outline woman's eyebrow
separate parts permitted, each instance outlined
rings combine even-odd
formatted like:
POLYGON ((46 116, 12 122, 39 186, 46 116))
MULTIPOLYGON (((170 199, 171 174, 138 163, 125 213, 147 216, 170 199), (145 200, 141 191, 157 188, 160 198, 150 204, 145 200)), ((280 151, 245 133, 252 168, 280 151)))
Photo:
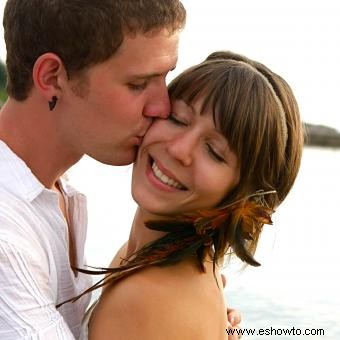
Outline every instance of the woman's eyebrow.
POLYGON ((193 115, 197 115, 197 112, 195 108, 192 104, 185 102, 187 101, 182 100, 185 104, 186 107, 190 109, 188 111, 193 115))

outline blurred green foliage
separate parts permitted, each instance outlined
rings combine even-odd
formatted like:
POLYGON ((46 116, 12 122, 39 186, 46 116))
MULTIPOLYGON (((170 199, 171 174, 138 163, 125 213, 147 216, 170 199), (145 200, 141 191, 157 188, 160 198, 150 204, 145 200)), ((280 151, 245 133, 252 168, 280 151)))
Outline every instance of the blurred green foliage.
POLYGON ((7 79, 6 72, 6 68, 4 63, 0 60, 0 107, 2 103, 4 103, 7 97, 6 88, 5 90, 6 84, 6 77, 7 79))

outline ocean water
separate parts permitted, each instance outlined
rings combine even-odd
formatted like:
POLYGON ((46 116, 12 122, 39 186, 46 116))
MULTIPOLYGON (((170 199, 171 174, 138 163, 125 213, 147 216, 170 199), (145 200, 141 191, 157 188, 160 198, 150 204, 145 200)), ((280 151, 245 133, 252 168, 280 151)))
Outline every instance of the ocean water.
MULTIPOLYGON (((240 310, 243 318, 242 325, 243 329, 266 330, 270 335, 243 335, 242 339, 258 340, 263 339, 282 339, 286 340, 301 339, 340 339, 340 243, 340 223, 339 219, 340 205, 340 150, 312 148, 305 148, 301 168, 294 188, 273 216, 274 226, 265 226, 255 258, 261 263, 261 267, 255 268, 249 267, 243 268, 237 260, 231 260, 223 270, 228 281, 225 293, 229 305, 240 310), (302 335, 307 330, 324 330, 324 335, 302 335), (284 330, 291 331, 291 335, 282 335, 284 330), (301 330, 301 335, 292 335, 293 327, 296 334, 301 330)), ((88 196, 89 214, 89 228, 86 248, 88 263, 95 266, 107 266, 114 254, 128 237, 130 227, 136 205, 130 197, 130 188, 131 166, 123 167, 104 166, 88 158, 83 158, 68 174, 70 180, 88 196)))
POLYGON ((226 296, 230 305, 241 309, 243 316, 242 328, 265 329, 274 329, 269 336, 243 336, 243 339, 331 339, 336 340, 340 339, 340 253, 339 249, 340 231, 339 213, 340 209, 340 151, 329 149, 305 148, 301 169, 294 187, 286 200, 273 216, 274 226, 266 226, 260 242, 256 257, 263 266, 243 269, 234 261, 226 267, 224 271, 229 281, 226 291, 226 296), (289 330, 293 328, 301 330, 301 335, 284 336, 279 330, 289 330), (302 335, 306 329, 312 330, 323 329, 325 335, 302 335))

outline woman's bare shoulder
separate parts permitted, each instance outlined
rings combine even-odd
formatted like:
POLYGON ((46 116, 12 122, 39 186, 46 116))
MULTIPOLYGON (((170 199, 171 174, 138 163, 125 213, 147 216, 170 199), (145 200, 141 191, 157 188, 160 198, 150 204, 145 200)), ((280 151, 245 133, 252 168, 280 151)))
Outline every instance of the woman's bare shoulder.
POLYGON ((113 287, 105 291, 101 298, 90 323, 90 340, 92 335, 97 340, 111 339, 109 333, 120 339, 119 335, 125 339, 146 338, 150 340, 157 339, 208 339, 225 339, 225 328, 226 312, 223 299, 223 293, 216 283, 211 273, 202 273, 189 263, 168 267, 154 267, 144 270, 125 279, 113 287), (97 336, 98 332, 105 335, 101 338, 97 336))

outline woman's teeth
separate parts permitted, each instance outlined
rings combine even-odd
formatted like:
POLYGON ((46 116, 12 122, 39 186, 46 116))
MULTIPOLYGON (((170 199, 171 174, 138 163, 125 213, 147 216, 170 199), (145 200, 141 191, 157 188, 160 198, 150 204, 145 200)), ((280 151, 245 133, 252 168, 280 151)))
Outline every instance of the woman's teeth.
POLYGON ((175 188, 182 190, 186 188, 178 182, 164 174, 157 166, 155 162, 153 162, 152 167, 153 172, 155 176, 156 177, 163 183, 175 188))

